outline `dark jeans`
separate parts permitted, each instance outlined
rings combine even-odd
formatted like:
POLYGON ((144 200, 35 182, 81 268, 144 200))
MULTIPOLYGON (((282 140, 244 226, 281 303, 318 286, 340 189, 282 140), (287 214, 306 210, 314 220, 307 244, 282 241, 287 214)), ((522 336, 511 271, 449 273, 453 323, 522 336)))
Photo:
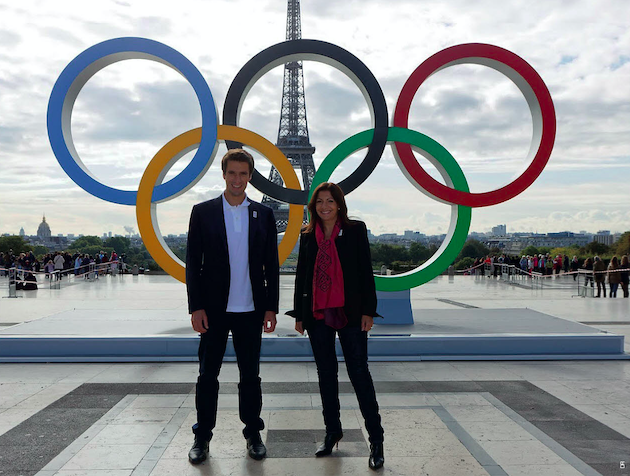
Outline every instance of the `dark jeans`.
POLYGON ((193 427, 193 431, 197 436, 210 440, 216 423, 219 386, 218 378, 227 343, 229 330, 231 333, 239 370, 240 380, 238 387, 239 401, 239 415, 246 428, 242 431, 246 438, 263 429, 265 425, 260 417, 262 406, 261 380, 259 376, 259 366, 263 313, 258 312, 228 313, 221 317, 209 316, 209 330, 201 336, 199 351, 200 370, 196 388, 197 423, 193 427))
POLYGON ((324 421, 327 433, 341 432, 338 374, 338 365, 335 348, 335 334, 338 332, 349 376, 355 392, 371 443, 383 443, 383 430, 373 382, 369 370, 367 360, 367 332, 363 331, 358 327, 347 326, 337 331, 317 320, 308 333, 317 367, 318 372, 320 393, 322 401, 324 421))
POLYGON ((616 298, 617 291, 619 286, 619 283, 609 283, 610 287, 610 297, 613 298, 613 297, 616 298))

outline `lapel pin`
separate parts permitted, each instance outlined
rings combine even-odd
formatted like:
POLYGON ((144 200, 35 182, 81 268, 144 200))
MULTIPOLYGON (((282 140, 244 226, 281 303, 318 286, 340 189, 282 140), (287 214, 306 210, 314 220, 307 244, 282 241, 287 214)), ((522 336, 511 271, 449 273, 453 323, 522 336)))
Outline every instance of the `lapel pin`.
POLYGON ((257 218, 257 214, 258 215, 256 210, 254 210, 253 213, 253 218, 257 218))
POLYGON ((340 230, 338 236, 341 237, 343 233, 343 230, 340 230))

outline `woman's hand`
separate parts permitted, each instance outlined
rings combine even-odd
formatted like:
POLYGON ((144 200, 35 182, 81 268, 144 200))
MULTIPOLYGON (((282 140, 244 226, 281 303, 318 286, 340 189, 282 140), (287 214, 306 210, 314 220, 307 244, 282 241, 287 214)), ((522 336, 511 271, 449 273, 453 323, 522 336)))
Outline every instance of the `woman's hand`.
POLYGON ((370 331, 373 326, 373 317, 371 316, 366 315, 362 315, 361 322, 361 330, 364 331, 370 331))
POLYGON ((302 335, 304 334, 304 331, 303 326, 301 321, 296 321, 295 326, 295 330, 302 335))

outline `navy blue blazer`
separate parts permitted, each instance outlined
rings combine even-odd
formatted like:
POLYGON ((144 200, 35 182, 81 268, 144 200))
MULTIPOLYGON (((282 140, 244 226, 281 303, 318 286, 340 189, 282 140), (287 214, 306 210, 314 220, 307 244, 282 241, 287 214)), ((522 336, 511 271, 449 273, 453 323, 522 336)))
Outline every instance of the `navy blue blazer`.
MULTIPOLYGON (((214 314, 220 316, 226 312, 230 281, 230 270, 227 240, 223 210, 222 195, 214 199, 195 205, 191 213, 187 243, 186 270, 186 278, 189 312, 204 309, 211 320, 214 314)), ((249 199, 249 268, 255 309, 259 312, 271 311, 278 312, 279 302, 279 266, 277 246, 277 230, 273 211, 268 207, 249 199)))

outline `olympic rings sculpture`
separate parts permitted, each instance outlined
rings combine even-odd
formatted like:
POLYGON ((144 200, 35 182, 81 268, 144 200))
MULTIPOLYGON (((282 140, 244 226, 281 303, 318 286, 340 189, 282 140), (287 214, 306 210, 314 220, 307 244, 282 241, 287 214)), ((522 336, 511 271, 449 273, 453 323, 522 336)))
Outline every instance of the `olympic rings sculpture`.
POLYGON ((391 142, 394 156, 403 174, 419 190, 434 199, 451 205, 451 219, 446 238, 432 258, 414 270, 394 276, 375 276, 376 288, 381 291, 401 291, 426 283, 444 271, 454 260, 465 243, 470 226, 472 208, 494 205, 511 199, 529 187, 538 177, 548 162, 555 141, 556 121, 553 101, 543 80, 527 62, 510 51, 493 45, 474 43, 457 45, 438 52, 419 65, 404 85, 397 102, 391 128, 384 95, 378 82, 366 65, 348 51, 338 46, 318 40, 297 40, 282 42, 263 50, 246 63, 233 80, 226 97, 221 126, 210 89, 198 69, 180 53, 162 43, 142 38, 117 38, 94 45, 80 54, 66 66, 53 87, 47 111, 47 126, 51 147, 61 166, 71 179, 87 192, 104 200, 125 205, 135 205, 139 231, 147 249, 158 264, 179 281, 185 282, 185 267, 164 242, 156 218, 156 204, 182 195, 200 180, 214 161, 219 141, 225 141, 228 148, 248 146, 265 156, 278 170, 287 187, 276 185, 254 170, 251 184, 264 194, 289 204, 289 220, 285 234, 278 247, 280 263, 284 262, 296 244, 300 232, 303 208, 316 186, 328 179, 339 164, 355 151, 367 149, 364 161, 340 185, 346 195, 360 186, 375 169, 387 144, 391 142), (83 163, 74 146, 70 126, 73 106, 82 88, 93 75, 108 65, 127 59, 146 59, 162 63, 176 70, 190 82, 201 106, 202 127, 188 131, 173 139, 158 151, 145 170, 137 192, 108 187, 97 180, 83 163), (533 119, 533 136, 528 159, 530 163, 523 173, 507 185, 489 192, 471 193, 464 175, 457 162, 445 148, 424 134, 408 129, 409 112, 415 93, 427 78, 443 69, 456 64, 481 64, 499 71, 515 83, 527 101, 533 119), (249 91, 258 79, 275 66, 299 60, 313 60, 329 64, 348 76, 362 92, 371 111, 372 129, 357 134, 345 140, 331 151, 317 170, 309 191, 303 190, 289 161, 275 145, 253 132, 238 127, 241 107, 249 91), (164 178, 177 159, 197 148, 192 161, 175 177, 163 184, 164 178), (445 181, 444 185, 432 178, 415 159, 414 150, 429 160, 437 169, 445 181))

